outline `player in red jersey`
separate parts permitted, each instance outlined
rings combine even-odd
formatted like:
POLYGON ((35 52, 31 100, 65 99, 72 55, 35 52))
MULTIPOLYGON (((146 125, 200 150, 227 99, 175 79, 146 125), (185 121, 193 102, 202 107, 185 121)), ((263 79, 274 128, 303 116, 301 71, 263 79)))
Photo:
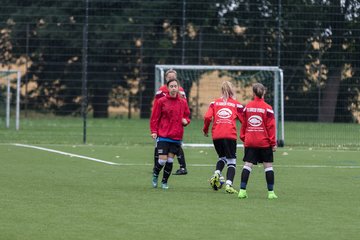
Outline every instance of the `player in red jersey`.
POLYGON ((211 103, 204 117, 204 123, 203 132, 205 136, 208 136, 208 132, 210 123, 213 122, 212 127, 212 137, 214 146, 218 156, 218 160, 216 166, 216 170, 210 180, 210 184, 214 190, 218 190, 223 184, 221 172, 227 164, 226 186, 225 191, 230 194, 238 192, 232 187, 236 170, 236 158, 237 136, 236 122, 241 119, 241 115, 244 107, 235 99, 235 92, 233 86, 229 81, 225 81, 221 88, 222 96, 211 103))
POLYGON ((239 136, 244 143, 244 159, 243 157, 244 164, 241 176, 241 183, 238 198, 248 198, 246 188, 250 174, 252 170, 252 167, 258 163, 263 163, 268 191, 268 198, 273 199, 277 198, 273 190, 274 186, 273 155, 277 148, 276 141, 276 126, 274 112, 271 106, 264 101, 264 96, 266 92, 266 88, 260 83, 255 83, 253 86, 254 99, 245 106, 243 115, 244 119, 239 136))
POLYGON ((152 183, 154 188, 156 188, 158 184, 158 176, 163 167, 164 167, 162 182, 162 188, 167 190, 168 186, 167 182, 172 170, 174 157, 182 143, 184 128, 186 126, 191 122, 189 118, 190 112, 186 100, 179 96, 178 90, 179 86, 179 82, 175 79, 171 79, 166 83, 170 93, 160 99, 153 110, 152 116, 150 120, 150 125, 151 135, 154 140, 155 138, 157 142, 158 160, 153 169, 153 174, 152 183))
MULTIPOLYGON (((186 164, 184 152, 181 146, 180 145, 179 152, 175 154, 177 157, 178 162, 180 166, 178 170, 173 174, 175 175, 186 175, 188 172, 186 166, 186 164)), ((167 86, 165 85, 161 86, 157 92, 156 93, 153 105, 153 109, 154 109, 158 102, 158 100, 165 96, 169 93, 167 86)), ((175 70, 171 69, 165 73, 165 80, 167 81, 171 79, 177 79, 177 73, 175 70)), ((179 90, 179 95, 185 99, 186 99, 186 95, 184 90, 180 85, 179 90)), ((156 165, 155 164, 158 160, 157 148, 155 146, 154 155, 154 166, 156 165)))

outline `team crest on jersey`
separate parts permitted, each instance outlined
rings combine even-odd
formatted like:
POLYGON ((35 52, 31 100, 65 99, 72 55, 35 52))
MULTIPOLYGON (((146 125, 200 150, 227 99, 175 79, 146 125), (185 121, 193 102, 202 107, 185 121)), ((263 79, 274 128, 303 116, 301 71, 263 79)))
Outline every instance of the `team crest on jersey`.
POLYGON ((229 118, 232 116, 232 111, 230 109, 226 108, 224 108, 220 109, 217 113, 217 116, 220 118, 224 119, 229 118))
POLYGON ((257 127, 261 125, 262 123, 262 119, 261 117, 257 115, 254 115, 252 116, 248 119, 249 126, 250 125, 254 127, 257 127))

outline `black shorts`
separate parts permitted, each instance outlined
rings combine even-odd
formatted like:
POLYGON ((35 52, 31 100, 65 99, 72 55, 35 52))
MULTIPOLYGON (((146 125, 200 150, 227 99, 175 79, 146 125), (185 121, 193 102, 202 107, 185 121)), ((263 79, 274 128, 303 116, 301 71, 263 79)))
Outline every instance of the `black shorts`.
POLYGON ((245 147, 244 152, 243 162, 249 162, 254 164, 266 162, 273 162, 273 152, 271 147, 265 148, 261 148, 245 147))
POLYGON ((228 159, 236 159, 236 150, 237 144, 236 140, 230 139, 215 139, 217 140, 213 140, 213 143, 216 151, 219 157, 225 157, 228 159))
POLYGON ((157 143, 157 149, 158 155, 168 155, 168 153, 171 153, 175 155, 178 154, 180 147, 181 149, 181 144, 177 143, 170 142, 164 141, 160 141, 158 142, 157 143))
MULTIPOLYGON (((182 146, 180 144, 176 153, 174 153, 174 154, 179 157, 179 156, 181 157, 183 153, 184 152, 180 150, 182 150, 182 146)), ((158 142, 155 147, 154 155, 155 157, 159 155, 158 152, 158 142)))

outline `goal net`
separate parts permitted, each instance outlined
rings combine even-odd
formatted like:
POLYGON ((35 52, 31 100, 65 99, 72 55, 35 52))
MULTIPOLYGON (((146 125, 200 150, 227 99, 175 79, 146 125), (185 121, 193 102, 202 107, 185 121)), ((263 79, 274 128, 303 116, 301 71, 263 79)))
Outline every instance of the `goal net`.
MULTIPOLYGON (((267 92, 265 96, 265 101, 272 105, 275 114, 277 129, 277 141, 279 146, 284 146, 284 107, 283 84, 283 72, 279 67, 269 66, 229 66, 195 65, 155 65, 155 92, 165 83, 164 75, 167 70, 172 69, 176 70, 178 79, 181 85, 184 89, 187 97, 192 119, 202 119, 208 108, 210 102, 221 96, 220 89, 222 81, 231 81, 236 89, 236 99, 245 106, 253 98, 252 91, 252 84, 255 82, 260 82, 267 88, 267 92)), ((184 140, 188 146, 195 146, 204 147, 213 146, 210 141, 205 139, 201 134, 201 130, 195 133, 187 131, 184 140)), ((202 129, 202 121, 195 121, 196 127, 202 129)))
POLYGON ((19 130, 20 118, 20 95, 21 73, 19 70, 0 70, 0 124, 3 118, 5 119, 5 124, 8 129, 10 126, 10 120, 11 116, 15 116, 15 126, 16 130, 19 130), (12 114, 11 109, 15 105, 15 114, 12 114))

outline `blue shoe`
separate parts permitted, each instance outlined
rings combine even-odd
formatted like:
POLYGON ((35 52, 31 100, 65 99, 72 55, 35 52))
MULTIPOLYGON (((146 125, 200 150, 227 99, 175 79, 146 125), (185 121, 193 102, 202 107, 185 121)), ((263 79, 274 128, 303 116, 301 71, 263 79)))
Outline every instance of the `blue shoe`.
POLYGON ((169 188, 168 184, 166 183, 162 183, 162 187, 161 185, 162 189, 164 189, 165 190, 169 188))
POLYGON ((153 174, 152 180, 152 184, 153 188, 157 188, 158 184, 158 176, 154 175, 153 174))

